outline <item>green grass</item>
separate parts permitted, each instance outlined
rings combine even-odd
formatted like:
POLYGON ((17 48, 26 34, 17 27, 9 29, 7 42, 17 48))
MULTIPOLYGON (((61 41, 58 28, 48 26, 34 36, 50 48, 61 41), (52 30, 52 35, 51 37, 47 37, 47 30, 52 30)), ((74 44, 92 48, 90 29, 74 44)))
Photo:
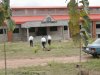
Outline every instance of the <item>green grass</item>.
MULTIPOLYGON (((35 43, 35 46, 34 47, 30 47, 29 44, 30 43, 24 42, 10 43, 6 43, 7 59, 14 59, 25 58, 40 57, 51 57, 56 56, 54 57, 67 56, 75 56, 79 55, 79 48, 77 48, 74 46, 72 41, 63 42, 59 42, 55 41, 51 44, 53 45, 49 48, 51 48, 51 51, 44 51, 41 49, 41 45, 39 43, 35 43)), ((68 64, 59 63, 52 61, 53 62, 49 62, 48 65, 43 66, 37 65, 39 66, 23 67, 15 69, 12 69, 8 68, 7 71, 7 75, 38 75, 35 73, 39 73, 39 75, 77 75, 78 71, 77 67, 76 69, 76 64, 79 64, 77 63, 66 63, 68 64)), ((89 75, 100 75, 100 60, 98 59, 90 59, 92 60, 88 60, 87 62, 82 63, 82 66, 85 68, 83 69, 89 70, 91 74, 89 75)), ((0 59, 3 59, 3 44, 0 44, 0 59)), ((0 71, 0 75, 4 75, 4 69, 1 69, 0 71)), ((83 51, 82 54, 84 54, 83 51)))
MULTIPOLYGON (((80 71, 78 70, 80 69, 76 68, 76 64, 79 64, 77 63, 69 63, 65 64, 53 62, 49 62, 47 65, 43 66, 37 66, 25 67, 14 69, 8 69, 7 72, 8 74, 6 75, 38 75, 35 73, 39 73, 39 75, 78 75, 76 74, 80 71)), ((87 69, 90 73, 90 75, 100 75, 100 60, 96 59, 93 59, 87 62, 82 63, 83 69, 85 69, 87 72, 87 69)), ((4 70, 0 70, 0 75, 4 75, 4 70)))
MULTIPOLYGON (((25 58, 40 57, 53 57, 53 56, 57 57, 62 56, 75 56, 79 55, 79 48, 77 48, 74 46, 72 41, 63 42, 59 42, 56 41, 52 42, 52 44, 50 48, 51 48, 51 51, 43 51, 43 50, 40 43, 35 43, 35 46, 34 47, 30 47, 29 45, 30 44, 26 42, 22 42, 10 43, 6 43, 7 58, 10 59, 17 58, 15 59, 20 58, 25 58)), ((3 44, 0 44, 0 59, 3 59, 4 50, 3 49, 3 44)), ((49 47, 47 46, 46 46, 47 48, 49 47)))
MULTIPOLYGON (((42 75, 43 71, 46 75, 73 75, 74 71, 76 73, 75 65, 73 64, 65 64, 53 62, 49 63, 48 65, 44 66, 36 66, 26 67, 15 69, 8 69, 8 75, 31 75, 31 73, 37 73, 35 72, 39 73, 41 75, 42 75), (25 74, 26 73, 28 74, 25 74)), ((4 70, 2 71, 1 69, 0 74, 0 75, 4 75, 4 70)), ((33 74, 33 75, 34 75, 35 74, 33 74)))

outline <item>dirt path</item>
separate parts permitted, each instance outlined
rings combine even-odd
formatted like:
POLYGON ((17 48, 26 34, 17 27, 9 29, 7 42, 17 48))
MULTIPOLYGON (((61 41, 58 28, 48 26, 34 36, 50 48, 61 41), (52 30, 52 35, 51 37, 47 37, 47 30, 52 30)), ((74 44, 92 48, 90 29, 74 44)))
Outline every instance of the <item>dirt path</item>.
MULTIPOLYGON (((45 65, 49 63, 47 62, 52 62, 52 61, 60 63, 72 63, 79 62, 79 56, 73 56, 71 57, 52 57, 38 58, 24 59, 11 59, 7 60, 7 68, 12 68, 25 67, 35 65, 33 66, 40 65, 45 65)), ((0 60, 0 69, 3 69, 4 67, 4 60, 0 60)), ((87 57, 82 57, 82 62, 83 62, 87 61, 87 57)))

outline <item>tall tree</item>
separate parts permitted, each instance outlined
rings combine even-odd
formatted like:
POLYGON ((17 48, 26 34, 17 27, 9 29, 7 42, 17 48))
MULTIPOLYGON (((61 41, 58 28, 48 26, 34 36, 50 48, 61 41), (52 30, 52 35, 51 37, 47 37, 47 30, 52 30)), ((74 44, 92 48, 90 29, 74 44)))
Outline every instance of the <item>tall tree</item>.
MULTIPOLYGON (((10 4, 10 0, 2 0, 2 2, 0 4, 0 26, 2 26, 4 28, 5 23, 7 26, 7 31, 13 31, 14 29, 15 23, 11 18, 12 15, 11 14, 10 4)), ((6 47, 5 42, 5 38, 4 40, 4 53, 5 67, 5 75, 7 75, 7 68, 6 55, 6 49, 5 45, 6 47)), ((4 33, 5 35, 5 32, 4 33)))
POLYGON ((88 0, 81 0, 79 3, 83 4, 82 5, 80 8, 78 5, 78 1, 77 3, 76 0, 70 0, 67 6, 68 7, 68 11, 70 18, 69 22, 69 26, 70 34, 72 38, 75 43, 78 42, 80 42, 81 38, 82 39, 85 46, 87 46, 89 37, 90 29, 90 20, 88 16, 89 12, 88 13, 89 7, 88 8, 89 4, 88 0), (82 23, 81 30, 80 29, 80 21, 82 23), (81 17, 81 21, 80 19, 81 17), (80 34, 81 32, 81 36, 80 34))
POLYGON ((79 68, 79 74, 77 75, 83 75, 81 67, 82 63, 81 65, 81 40, 83 42, 86 47, 88 44, 89 37, 90 27, 90 20, 88 16, 89 12, 88 14, 89 6, 88 8, 89 4, 88 0, 82 0, 79 2, 83 4, 82 5, 81 7, 78 7, 78 0, 77 1, 76 3, 76 0, 70 0, 70 1, 67 6, 69 11, 70 20, 69 21, 69 30, 72 38, 76 46, 77 43, 78 47, 80 44, 80 50, 79 54, 80 60, 80 64, 78 68, 79 68), (82 23, 82 27, 80 30, 80 21, 82 23), (81 17, 81 21, 80 19, 81 17))

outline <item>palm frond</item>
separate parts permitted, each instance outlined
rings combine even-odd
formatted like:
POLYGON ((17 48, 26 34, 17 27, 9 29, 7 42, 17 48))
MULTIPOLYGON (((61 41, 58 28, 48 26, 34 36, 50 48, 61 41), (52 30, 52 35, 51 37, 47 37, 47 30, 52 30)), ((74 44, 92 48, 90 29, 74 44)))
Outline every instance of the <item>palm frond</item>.
POLYGON ((69 24, 68 22, 70 34, 72 39, 73 39, 74 42, 78 42, 79 41, 80 42, 82 38, 86 46, 88 42, 87 41, 89 36, 88 35, 90 34, 88 34, 90 31, 90 26, 91 28, 90 24, 90 20, 88 16, 88 8, 89 4, 88 0, 82 0, 79 2, 83 4, 83 5, 81 9, 78 9, 78 3, 77 5, 76 0, 70 0, 70 1, 67 6, 69 11, 68 12, 68 13, 70 17, 69 24), (82 19, 82 29, 84 29, 84 33, 82 33, 83 36, 80 35, 80 27, 79 22, 80 24, 80 16, 82 19))
POLYGON ((6 22, 8 31, 13 31, 15 27, 15 22, 11 19, 6 19, 6 22))
POLYGON ((80 16, 82 19, 82 25, 85 30, 89 33, 90 33, 90 26, 91 28, 90 24, 90 20, 87 13, 83 10, 80 11, 80 16))
POLYGON ((2 26, 4 22, 5 18, 5 16, 4 11, 5 13, 3 6, 2 2, 1 4, 0 2, 0 26, 2 26))
POLYGON ((88 33, 85 31, 81 31, 81 35, 82 41, 85 47, 87 47, 89 41, 88 41, 90 37, 88 33))
POLYGON ((12 13, 11 12, 10 7, 9 3, 10 5, 9 0, 3 0, 3 1, 0 5, 0 26, 3 25, 5 19, 6 21, 6 23, 8 31, 13 31, 15 27, 15 23, 11 18, 12 13))
POLYGON ((83 9, 88 15, 89 11, 89 1, 87 0, 83 0, 79 2, 82 3, 83 7, 83 9))
POLYGON ((68 11, 70 18, 70 20, 68 24, 69 24, 69 29, 71 37, 72 38, 74 42, 78 42, 79 40, 80 35, 79 37, 80 30, 79 21, 80 17, 79 13, 79 9, 77 9, 78 7, 78 5, 75 0, 70 0, 70 3, 69 1, 67 8, 68 6, 69 13, 68 11))

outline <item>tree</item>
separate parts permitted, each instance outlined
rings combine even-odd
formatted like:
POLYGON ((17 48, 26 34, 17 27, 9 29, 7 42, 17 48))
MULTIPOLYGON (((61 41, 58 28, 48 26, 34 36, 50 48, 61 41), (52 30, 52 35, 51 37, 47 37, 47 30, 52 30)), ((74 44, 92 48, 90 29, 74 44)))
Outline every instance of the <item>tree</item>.
POLYGON ((68 7, 68 11, 70 18, 69 22, 68 25, 69 23, 69 28, 70 34, 76 46, 76 42, 79 47, 80 44, 80 60, 79 71, 79 75, 83 75, 81 67, 81 43, 83 42, 86 47, 88 44, 90 29, 90 20, 88 16, 89 12, 88 13, 89 7, 88 8, 89 4, 88 0, 81 0, 79 3, 83 4, 82 5, 80 8, 78 5, 78 0, 77 1, 76 3, 76 0, 70 0, 67 6, 68 7), (80 21, 82 23, 81 30, 80 27, 80 21), (80 19, 81 17, 81 21, 80 19))
MULTIPOLYGON (((2 0, 2 2, 0 4, 0 26, 2 26, 4 28, 5 23, 7 26, 7 31, 13 31, 14 29, 15 23, 11 18, 12 15, 11 14, 10 4, 10 0, 2 0)), ((6 55, 5 42, 5 38, 4 40, 4 52, 5 66, 5 75, 7 75, 7 68, 6 65, 7 67, 6 59, 6 55)), ((5 32, 4 33, 5 35, 5 32)))
POLYGON ((12 17, 10 6, 10 1, 8 0, 3 0, 0 4, 0 26, 4 26, 4 22, 7 26, 7 30, 9 31, 13 31, 14 30, 15 22, 12 20, 11 15, 12 17))
POLYGON ((85 46, 89 45, 88 44, 90 29, 90 20, 88 16, 89 12, 88 13, 89 7, 88 8, 89 4, 88 0, 82 0, 79 2, 83 5, 79 7, 78 4, 79 3, 75 1, 77 0, 70 0, 70 1, 67 6, 68 7, 68 11, 70 18, 69 22, 68 25, 69 23, 69 28, 70 34, 72 38, 75 43, 78 42, 79 43, 81 39, 82 39, 85 46), (80 21, 82 23, 81 28, 80 30, 80 21), (81 17, 81 21, 80 19, 81 17), (81 36, 80 34, 81 32, 81 36))

